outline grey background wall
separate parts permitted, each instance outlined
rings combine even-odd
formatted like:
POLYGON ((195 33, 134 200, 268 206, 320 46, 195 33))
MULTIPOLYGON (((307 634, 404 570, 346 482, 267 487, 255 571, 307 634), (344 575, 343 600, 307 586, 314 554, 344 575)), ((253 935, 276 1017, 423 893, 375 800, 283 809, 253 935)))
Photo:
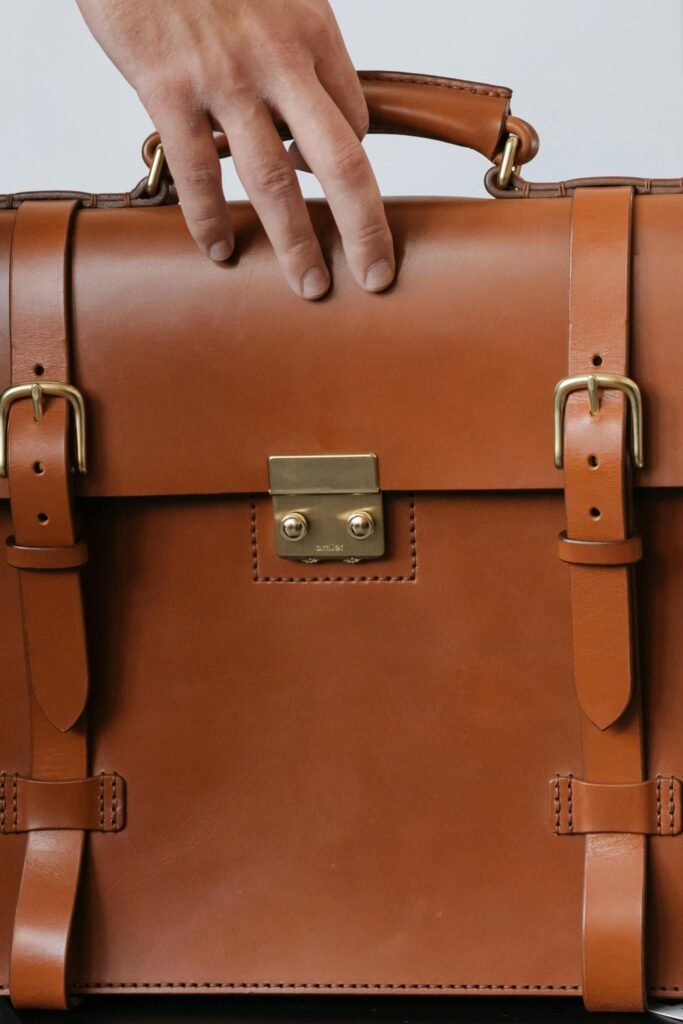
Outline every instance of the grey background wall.
MULTIPOLYGON (((683 5, 680 0, 577 0, 561 7, 546 0, 488 0, 476 3, 453 0, 331 0, 357 67, 398 69, 442 74, 513 86, 513 110, 536 124, 543 144, 530 176, 542 180, 594 173, 632 173, 650 176, 683 174, 683 5)), ((0 0, 0 95, 3 101, 0 140, 0 192, 60 186, 105 191, 127 189, 142 176, 139 145, 151 125, 137 98, 90 37, 72 0, 0 0)), ((376 137, 365 142, 384 192, 482 195, 483 160, 475 155, 422 140, 376 137)), ((230 166, 225 169, 227 195, 240 198, 244 194, 230 166)), ((306 194, 319 194, 315 181, 304 175, 306 194)))

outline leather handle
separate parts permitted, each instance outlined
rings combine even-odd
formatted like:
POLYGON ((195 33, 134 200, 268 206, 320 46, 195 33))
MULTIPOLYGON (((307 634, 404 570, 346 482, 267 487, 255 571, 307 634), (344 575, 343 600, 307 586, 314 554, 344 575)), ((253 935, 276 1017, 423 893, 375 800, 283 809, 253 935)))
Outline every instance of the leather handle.
MULTIPOLYGON (((499 162, 507 135, 512 132, 520 139, 515 159, 517 166, 526 163, 537 154, 539 142, 537 134, 531 125, 509 114, 511 89, 435 76, 379 71, 360 71, 359 75, 368 107, 371 133, 400 134, 434 139, 475 150, 490 160, 499 162)), ((153 133, 144 141, 142 153, 146 166, 151 167, 160 138, 158 133, 153 133)), ((225 135, 216 133, 215 140, 220 156, 229 156, 229 145, 225 135)), ((284 141, 293 137, 287 126, 281 123, 277 128, 284 141)))

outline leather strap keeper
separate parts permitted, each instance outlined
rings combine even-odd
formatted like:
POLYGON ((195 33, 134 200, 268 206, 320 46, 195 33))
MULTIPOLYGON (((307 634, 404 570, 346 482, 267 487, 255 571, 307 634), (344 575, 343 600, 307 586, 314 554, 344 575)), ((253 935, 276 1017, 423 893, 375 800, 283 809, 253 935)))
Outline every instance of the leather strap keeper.
POLYGON ((86 563, 88 559, 88 551, 86 542, 78 542, 72 545, 43 547, 17 545, 13 537, 7 537, 5 544, 7 562, 15 568, 29 570, 33 569, 42 570, 61 570, 75 568, 86 563))
POLYGON ((125 781, 115 773, 105 773, 85 779, 53 782, 25 778, 0 772, 0 833, 8 834, 48 830, 74 830, 108 832, 118 832, 125 826, 125 781))
POLYGON ((607 784, 589 783, 566 776, 558 775, 549 782, 549 800, 552 828, 557 834, 618 833, 670 836, 679 834, 683 828, 681 805, 682 788, 680 780, 672 776, 658 776, 654 779, 632 784, 607 784))
POLYGON ((625 565, 639 561, 642 557, 642 538, 638 535, 633 535, 623 540, 596 540, 592 541, 568 538, 565 530, 558 536, 558 555, 563 561, 575 564, 590 565, 625 565))

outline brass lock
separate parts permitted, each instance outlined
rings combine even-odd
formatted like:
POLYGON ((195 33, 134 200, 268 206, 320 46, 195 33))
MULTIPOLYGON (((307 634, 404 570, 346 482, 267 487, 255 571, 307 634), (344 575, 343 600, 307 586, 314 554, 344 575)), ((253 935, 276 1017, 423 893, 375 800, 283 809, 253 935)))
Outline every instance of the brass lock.
POLYGON ((374 454, 342 455, 269 456, 270 493, 273 499, 276 553, 280 556, 310 562, 323 560, 358 561, 383 556, 385 547, 382 497, 378 484, 377 459, 374 454))

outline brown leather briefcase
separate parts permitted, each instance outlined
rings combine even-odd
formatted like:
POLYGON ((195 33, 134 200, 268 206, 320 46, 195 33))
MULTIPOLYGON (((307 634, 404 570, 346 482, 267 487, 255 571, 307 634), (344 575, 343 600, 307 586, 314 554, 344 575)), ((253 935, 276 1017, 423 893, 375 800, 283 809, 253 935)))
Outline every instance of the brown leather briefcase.
POLYGON ((214 265, 193 246, 155 138, 145 148, 152 178, 123 196, 55 193, 0 196, 0 509, 6 552, 0 567, 2 698, 0 729, 0 987, 19 1006, 65 1006, 85 993, 357 993, 581 995, 592 1010, 638 1010, 654 999, 675 999, 683 984, 683 442, 683 181, 597 179, 534 186, 518 174, 538 144, 532 128, 510 115, 507 89, 424 76, 362 73, 374 130, 425 136, 475 148, 493 163, 486 180, 494 199, 400 198, 386 201, 399 261, 396 284, 381 296, 362 292, 349 275, 326 203, 308 205, 335 279, 330 296, 310 305, 291 294, 250 204, 234 204, 239 253, 228 265, 214 265))

